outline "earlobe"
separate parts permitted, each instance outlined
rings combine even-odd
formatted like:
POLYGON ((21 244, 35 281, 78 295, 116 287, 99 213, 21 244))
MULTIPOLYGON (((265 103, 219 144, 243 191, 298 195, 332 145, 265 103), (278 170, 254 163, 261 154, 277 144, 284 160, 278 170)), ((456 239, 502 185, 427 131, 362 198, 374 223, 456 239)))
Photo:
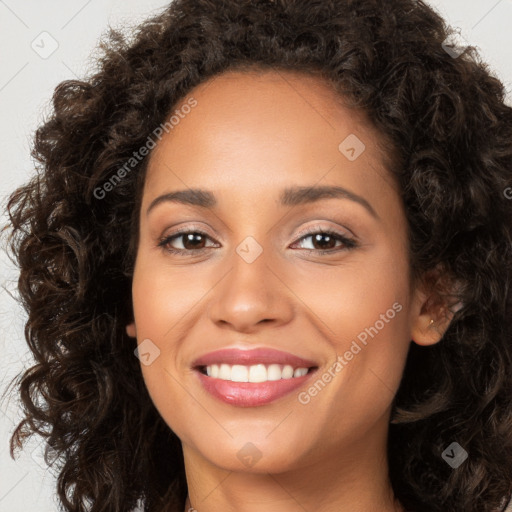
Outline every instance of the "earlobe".
POLYGON ((422 314, 417 319, 413 326, 411 333, 411 339, 417 344, 423 346, 429 346, 438 343, 442 338, 449 325, 453 315, 447 315, 441 319, 433 318, 427 314, 422 314))
MULTIPOLYGON (((451 306, 440 299, 439 290, 435 287, 440 283, 439 278, 439 272, 437 271, 434 278, 435 284, 433 285, 427 281, 423 281, 422 287, 416 290, 412 311, 413 316, 411 326, 411 339, 417 344, 423 346, 428 346, 433 345, 441 341, 451 322, 455 313, 463 306, 460 302, 451 306)), ((451 293, 460 291, 459 285, 453 288, 451 293)))
POLYGON ((128 336, 134 338, 136 338, 136 327, 134 321, 126 326, 126 331, 128 336))

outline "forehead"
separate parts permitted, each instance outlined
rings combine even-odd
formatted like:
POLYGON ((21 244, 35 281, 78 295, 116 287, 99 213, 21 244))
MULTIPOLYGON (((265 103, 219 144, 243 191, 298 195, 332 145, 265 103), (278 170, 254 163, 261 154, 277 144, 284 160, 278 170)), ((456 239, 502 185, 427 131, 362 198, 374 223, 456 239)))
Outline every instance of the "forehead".
POLYGON ((154 194, 164 188, 177 188, 194 187, 224 189, 236 186, 239 192, 257 196, 257 191, 268 194, 271 189, 281 190, 288 184, 337 184, 341 181, 371 195, 382 189, 383 182, 393 186, 385 166, 385 152, 382 138, 366 119, 362 111, 347 108, 332 86, 320 77, 296 72, 278 70, 252 71, 231 71, 218 75, 194 88, 173 109, 175 122, 169 132, 164 134, 151 155, 146 178, 146 191, 154 194), (193 108, 184 107, 192 101, 196 101, 193 108))
POLYGON ((357 132, 372 145, 373 139, 377 141, 383 138, 368 121, 365 113, 361 110, 348 108, 345 104, 345 99, 337 93, 329 82, 317 75, 281 70, 245 70, 243 71, 228 71, 214 77, 194 88, 174 107, 173 112, 181 115, 173 118, 178 122, 164 138, 168 140, 191 134, 181 132, 193 130, 197 136, 208 134, 208 140, 216 142, 215 134, 221 130, 220 137, 243 135, 240 129, 251 130, 251 136, 267 134, 268 138, 279 136, 284 139, 286 135, 298 137, 303 140, 312 139, 319 134, 324 135, 334 135, 338 138, 348 133, 357 132), (192 98, 198 103, 192 110, 186 105, 192 98), (179 113, 183 108, 187 109, 186 113, 179 113))

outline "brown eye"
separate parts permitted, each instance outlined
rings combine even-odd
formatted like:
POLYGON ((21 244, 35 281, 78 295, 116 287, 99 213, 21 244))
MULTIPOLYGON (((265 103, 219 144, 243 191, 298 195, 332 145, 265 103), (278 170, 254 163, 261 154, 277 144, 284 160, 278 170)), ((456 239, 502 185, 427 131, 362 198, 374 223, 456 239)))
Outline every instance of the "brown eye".
MULTIPOLYGON (((208 240, 212 240, 207 234, 199 230, 183 229, 161 239, 158 245, 168 252, 173 254, 184 255, 192 255, 201 253, 209 247, 205 245, 208 240), (180 241, 182 247, 175 247, 176 242, 180 241)), ((343 250, 347 250, 357 246, 356 241, 336 232, 316 228, 307 232, 301 234, 301 238, 293 245, 301 244, 303 240, 310 238, 313 242, 313 247, 304 249, 311 251, 315 251, 322 254, 336 253, 343 250)))
POLYGON ((206 233, 199 231, 183 230, 161 239, 158 245, 168 252, 179 254, 198 252, 201 252, 208 247, 205 247, 206 239, 211 239, 206 233), (181 241, 182 248, 178 248, 171 246, 177 241, 181 241))
POLYGON ((319 253, 323 254, 339 252, 336 249, 336 243, 340 243, 337 248, 341 247, 341 250, 350 249, 356 247, 357 243, 353 240, 337 232, 315 228, 315 229, 302 234, 301 238, 293 245, 296 245, 302 241, 308 239, 312 239, 312 248, 305 248, 308 250, 321 252, 319 253))

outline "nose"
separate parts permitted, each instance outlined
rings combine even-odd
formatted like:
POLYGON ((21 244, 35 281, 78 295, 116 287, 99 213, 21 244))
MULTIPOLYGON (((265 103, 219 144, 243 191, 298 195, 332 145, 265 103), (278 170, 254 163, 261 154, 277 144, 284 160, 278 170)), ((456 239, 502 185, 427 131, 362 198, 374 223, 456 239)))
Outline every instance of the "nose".
POLYGON ((208 314, 211 321, 223 328, 229 327, 239 332, 249 333, 259 329, 259 324, 270 323, 277 327, 290 321, 293 315, 293 294, 286 282, 286 276, 270 260, 264 250, 254 261, 242 254, 235 253, 231 259, 231 268, 212 291, 208 314))

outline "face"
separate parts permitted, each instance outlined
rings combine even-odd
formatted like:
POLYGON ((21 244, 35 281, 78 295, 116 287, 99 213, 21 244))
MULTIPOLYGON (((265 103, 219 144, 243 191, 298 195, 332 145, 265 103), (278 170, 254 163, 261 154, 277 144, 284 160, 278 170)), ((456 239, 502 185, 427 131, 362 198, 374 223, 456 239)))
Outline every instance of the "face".
POLYGON ((391 403, 398 388, 411 338, 424 345, 438 341, 438 336, 427 331, 428 317, 423 308, 426 296, 410 282, 406 218, 398 190, 383 163, 378 134, 359 112, 344 108, 332 89, 319 79, 284 71, 259 73, 228 72, 197 87, 174 109, 181 113, 151 153, 140 212, 140 236, 133 280, 134 323, 127 327, 128 334, 137 338, 144 380, 158 412, 182 441, 186 459, 234 471, 279 472, 332 460, 360 446, 382 446, 386 436, 391 403))

